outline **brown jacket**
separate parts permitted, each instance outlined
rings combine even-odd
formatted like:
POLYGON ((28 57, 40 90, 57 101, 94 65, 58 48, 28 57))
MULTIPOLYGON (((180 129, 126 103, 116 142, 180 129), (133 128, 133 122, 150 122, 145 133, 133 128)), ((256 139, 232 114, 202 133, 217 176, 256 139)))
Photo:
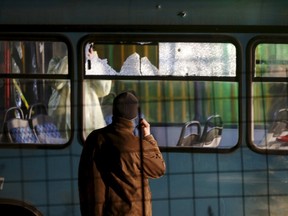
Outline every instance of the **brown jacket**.
POLYGON ((133 134, 133 123, 129 120, 122 118, 113 118, 113 123, 104 128, 92 132, 88 137, 85 143, 81 157, 79 167, 78 180, 81 212, 83 216, 140 216, 144 214, 147 216, 152 216, 151 195, 148 178, 158 178, 165 174, 165 164, 161 153, 153 136, 149 135, 141 139, 133 134), (145 207, 143 211, 143 203, 145 203, 145 207), (142 145, 142 152, 140 147, 142 145), (145 199, 145 202, 141 201, 145 199))

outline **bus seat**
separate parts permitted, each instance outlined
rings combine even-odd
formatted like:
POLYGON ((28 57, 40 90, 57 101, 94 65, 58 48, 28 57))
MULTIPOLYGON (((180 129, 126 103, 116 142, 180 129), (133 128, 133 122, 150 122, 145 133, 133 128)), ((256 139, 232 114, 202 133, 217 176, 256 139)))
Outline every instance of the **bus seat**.
POLYGON ((22 201, 11 199, 0 198, 0 215, 3 216, 43 216, 43 214, 36 208, 30 204, 27 203, 22 201))
POLYGON ((203 147, 218 147, 220 143, 221 139, 222 132, 223 128, 223 123, 221 117, 218 115, 213 115, 207 118, 201 138, 201 142, 203 147))
POLYGON ((185 123, 185 124, 182 128, 177 146, 194 146, 198 144, 199 144, 200 140, 201 132, 201 126, 199 122, 197 121, 192 121, 185 123))
POLYGON ((273 137, 277 137, 285 135, 284 133, 288 131, 288 109, 280 109, 273 115, 275 116, 271 127, 268 132, 269 133, 273 133, 273 137))
POLYGON ((64 138, 63 138, 53 119, 47 114, 47 109, 45 105, 40 103, 39 103, 32 105, 29 109, 28 114, 28 118, 30 122, 32 129, 35 130, 37 136, 41 143, 52 144, 63 144, 67 142, 68 141, 64 138))
POLYGON ((35 133, 30 127, 29 122, 28 120, 24 118, 24 114, 21 108, 15 107, 10 107, 6 112, 4 118, 4 136, 6 136, 8 141, 11 143, 40 143, 35 133))

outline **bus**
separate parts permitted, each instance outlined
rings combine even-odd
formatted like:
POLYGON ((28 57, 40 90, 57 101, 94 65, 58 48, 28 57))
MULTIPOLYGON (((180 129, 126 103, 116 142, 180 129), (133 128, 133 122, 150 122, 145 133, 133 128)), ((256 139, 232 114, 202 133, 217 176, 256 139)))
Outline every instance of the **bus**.
POLYGON ((140 107, 139 117, 145 117, 151 126, 151 132, 156 139, 166 162, 166 172, 164 176, 150 181, 153 215, 170 216, 183 215, 216 216, 286 215, 288 211, 288 169, 286 165, 288 149, 288 91, 287 87, 288 57, 288 39, 286 1, 178 1, 104 1, 37 1, 33 0, 13 1, 3 0, 0 5, 0 107, 0 211, 18 215, 81 216, 78 189, 78 166, 83 145, 89 133, 111 123, 113 98, 122 91, 133 91, 139 99, 140 107))

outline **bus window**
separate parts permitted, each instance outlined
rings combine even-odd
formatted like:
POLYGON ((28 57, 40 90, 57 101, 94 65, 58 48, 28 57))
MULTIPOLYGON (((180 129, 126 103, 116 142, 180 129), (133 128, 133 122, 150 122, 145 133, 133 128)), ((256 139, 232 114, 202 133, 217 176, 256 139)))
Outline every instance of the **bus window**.
POLYGON ((227 43, 181 43, 159 43, 155 46, 153 43, 146 45, 114 45, 103 45, 91 43, 86 44, 85 55, 86 59, 85 64, 85 75, 109 75, 132 76, 192 76, 225 77, 236 77, 236 48, 233 44, 227 43))
POLYGON ((68 50, 66 43, 62 42, 46 41, 0 41, 0 91, 3 95, 0 100, 0 117, 1 121, 0 130, 0 138, 1 146, 12 146, 12 144, 24 144, 27 146, 43 145, 48 147, 66 144, 70 137, 71 108, 70 103, 71 82, 69 77, 68 50))
POLYGON ((84 71, 83 94, 83 128, 84 140, 92 130, 104 127, 112 122, 112 105, 114 97, 122 91, 133 91, 140 100, 140 109, 139 117, 145 117, 151 125, 151 130, 160 147, 166 148, 189 149, 194 148, 230 149, 237 144, 239 135, 238 130, 239 125, 238 112, 238 90, 239 86, 236 76, 236 46, 231 43, 207 42, 145 42, 123 43, 100 43, 88 41, 83 47, 85 59, 83 65, 84 71))
POLYGON ((256 45, 254 55, 254 75, 252 79, 251 98, 251 116, 252 120, 251 135, 252 145, 258 150, 264 149, 265 150, 282 151, 288 149, 288 97, 287 86, 288 56, 288 44, 282 43, 260 43, 256 45))

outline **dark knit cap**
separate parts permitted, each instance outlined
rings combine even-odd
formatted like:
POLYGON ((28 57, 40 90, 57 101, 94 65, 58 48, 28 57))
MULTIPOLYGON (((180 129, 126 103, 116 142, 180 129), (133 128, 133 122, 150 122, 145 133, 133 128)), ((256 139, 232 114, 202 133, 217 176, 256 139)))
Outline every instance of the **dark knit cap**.
POLYGON ((135 95, 130 92, 123 92, 116 96, 113 102, 113 116, 125 118, 130 120, 136 118, 138 113, 138 100, 135 95))

